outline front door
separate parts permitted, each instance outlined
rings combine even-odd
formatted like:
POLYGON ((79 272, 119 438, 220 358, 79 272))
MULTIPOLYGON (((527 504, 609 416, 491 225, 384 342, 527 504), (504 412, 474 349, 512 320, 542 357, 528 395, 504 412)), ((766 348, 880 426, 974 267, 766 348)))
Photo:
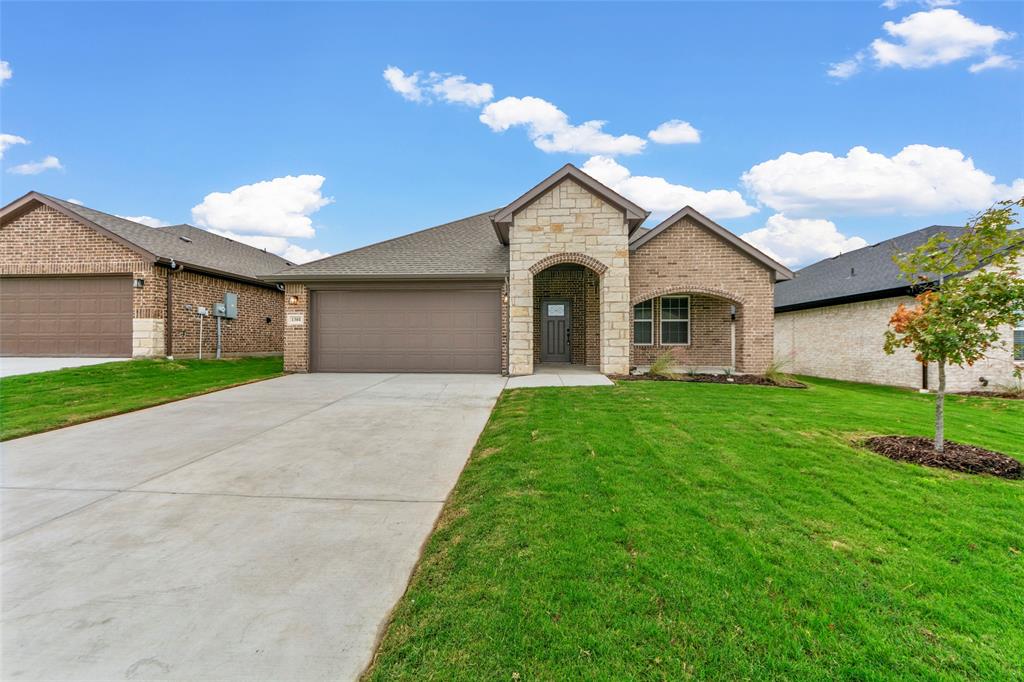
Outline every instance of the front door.
POLYGON ((542 301, 541 322, 541 351, 540 356, 541 362, 571 362, 571 305, 568 300, 546 299, 542 301))

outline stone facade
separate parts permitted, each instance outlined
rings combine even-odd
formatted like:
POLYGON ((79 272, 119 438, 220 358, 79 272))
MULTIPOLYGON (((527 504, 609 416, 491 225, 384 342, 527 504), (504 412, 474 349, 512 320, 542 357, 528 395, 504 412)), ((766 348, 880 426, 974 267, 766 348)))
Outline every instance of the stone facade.
MULTIPOLYGON (((772 361, 773 331, 774 272, 726 242, 687 216, 632 252, 629 263, 630 301, 632 305, 648 300, 675 294, 690 295, 691 341, 690 346, 659 346, 659 324, 655 324, 655 346, 632 346, 632 363, 637 366, 648 365, 653 358, 667 351, 676 357, 680 367, 727 367, 731 365, 731 305, 736 307, 735 338, 735 371, 745 373, 763 373, 772 361)), ((660 307, 655 300, 655 316, 660 315, 660 307)))
MULTIPOLYGON (((883 336, 891 316, 899 304, 914 305, 913 298, 904 296, 780 313, 775 316, 775 357, 785 364, 787 372, 844 380, 917 388, 922 388, 924 383, 922 367, 909 349, 901 349, 891 356, 883 351, 883 336)), ((1012 352, 1013 332, 1008 325, 1002 332, 1003 347, 990 352, 989 357, 971 367, 947 367, 947 391, 983 390, 1014 384, 1012 352), (987 386, 980 381, 985 378, 987 386)), ((928 368, 927 386, 933 390, 937 385, 936 367, 932 363, 928 368)))
MULTIPOLYGON (((167 268, 153 263, 141 254, 48 206, 40 205, 0 227, 0 276, 123 275, 142 281, 142 287, 133 288, 133 353, 134 357, 161 356, 167 354, 167 268)), ((174 334, 173 354, 188 356, 197 353, 198 336, 189 327, 190 319, 181 306, 190 303, 212 307, 213 301, 221 299, 224 291, 239 292, 240 317, 238 321, 226 325, 230 330, 224 337, 224 346, 229 354, 281 353, 282 347, 282 294, 275 289, 247 284, 187 271, 173 273, 174 334), (269 325, 264 321, 268 315, 274 321, 269 325)))
POLYGON ((586 265, 598 274, 600 283, 599 322, 600 338, 599 367, 606 375, 628 372, 630 335, 628 230, 624 213, 606 202, 570 178, 566 178, 516 214, 509 232, 509 322, 508 347, 510 376, 532 374, 534 363, 534 277, 540 272, 560 262, 573 262, 586 265))

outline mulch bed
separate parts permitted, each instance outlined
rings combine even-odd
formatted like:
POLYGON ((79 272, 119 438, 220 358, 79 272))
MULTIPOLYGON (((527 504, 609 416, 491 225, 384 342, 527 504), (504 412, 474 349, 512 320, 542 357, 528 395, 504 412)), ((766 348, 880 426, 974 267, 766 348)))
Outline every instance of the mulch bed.
POLYGON ((1015 399, 1024 399, 1024 392, 1009 392, 987 391, 968 391, 966 392, 959 392, 954 395, 959 395, 981 397, 992 398, 1015 399))
POLYGON ((679 374, 671 376, 645 374, 631 375, 619 375, 612 377, 616 380, 633 381, 662 381, 753 385, 770 386, 790 388, 808 388, 805 384, 795 381, 790 381, 783 383, 776 382, 762 375, 736 374, 732 375, 718 374, 679 374))
POLYGON ((1024 479, 1024 466, 1017 460, 1005 455, 978 447, 946 441, 943 453, 935 453, 933 439, 921 437, 895 436, 880 436, 867 439, 865 443, 866 447, 876 453, 897 461, 911 462, 931 467, 942 468, 963 473, 988 474, 1009 479, 1024 479))

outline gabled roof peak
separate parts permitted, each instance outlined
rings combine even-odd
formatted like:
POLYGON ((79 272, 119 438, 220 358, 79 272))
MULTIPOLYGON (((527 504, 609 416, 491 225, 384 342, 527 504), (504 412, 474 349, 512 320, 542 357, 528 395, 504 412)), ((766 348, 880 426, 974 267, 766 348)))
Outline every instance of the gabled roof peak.
POLYGON ((607 202, 615 206, 624 212, 630 235, 647 217, 650 213, 568 162, 567 163, 528 191, 500 210, 490 219, 501 244, 509 244, 509 229, 516 214, 566 178, 572 179, 607 202))

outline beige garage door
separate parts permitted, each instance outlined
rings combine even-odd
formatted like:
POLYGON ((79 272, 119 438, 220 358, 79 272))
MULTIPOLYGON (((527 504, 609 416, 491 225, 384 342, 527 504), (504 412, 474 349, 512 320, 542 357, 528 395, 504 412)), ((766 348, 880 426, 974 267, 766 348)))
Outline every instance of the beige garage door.
POLYGON ((9 356, 64 357, 130 357, 132 353, 132 279, 126 276, 104 277, 0 278, 0 355, 9 356))
POLYGON ((312 298, 311 363, 313 371, 330 372, 465 372, 496 373, 500 371, 500 295, 498 290, 459 289, 405 290, 369 290, 315 291, 312 298))

